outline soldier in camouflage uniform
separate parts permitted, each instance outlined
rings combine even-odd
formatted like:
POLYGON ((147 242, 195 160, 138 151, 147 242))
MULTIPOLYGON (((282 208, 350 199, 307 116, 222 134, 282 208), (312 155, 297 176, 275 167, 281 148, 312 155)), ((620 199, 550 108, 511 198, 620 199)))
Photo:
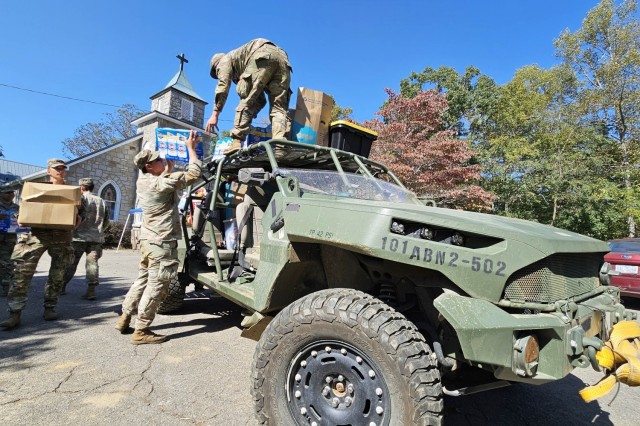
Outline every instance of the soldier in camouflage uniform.
POLYGON ((197 140, 197 133, 192 131, 186 143, 190 159, 186 171, 172 173, 173 162, 168 161, 166 167, 156 151, 143 150, 135 156, 134 163, 142 172, 137 181, 137 195, 142 211, 142 223, 140 231, 141 249, 141 258, 138 276, 128 292, 122 306, 122 314, 115 328, 123 334, 128 328, 133 314, 137 312, 138 316, 131 342, 136 345, 161 343, 166 340, 166 336, 157 335, 149 330, 160 303, 166 297, 169 285, 177 276, 179 263, 177 249, 177 241, 181 236, 178 208, 180 191, 197 180, 201 173, 201 164, 195 151, 197 140))
POLYGON ((82 256, 86 254, 85 268, 86 272, 87 291, 81 298, 88 300, 96 300, 95 290, 99 283, 99 268, 98 261, 102 255, 102 245, 104 241, 103 230, 107 228, 109 223, 108 211, 105 201, 99 197, 91 193, 94 188, 94 184, 92 178, 83 178, 78 181, 82 191, 83 203, 85 208, 83 221, 73 232, 74 261, 67 268, 64 275, 63 285, 60 295, 66 294, 66 286, 75 274, 79 262, 82 256))
POLYGON ((225 104, 232 82, 236 83, 236 88, 240 101, 236 109, 234 127, 231 133, 234 142, 225 154, 229 154, 238 150, 249 131, 251 122, 266 104, 265 92, 269 100, 272 129, 273 138, 285 138, 288 131, 287 114, 291 92, 290 88, 291 70, 287 53, 269 40, 258 38, 226 54, 218 53, 212 57, 210 65, 210 76, 218 81, 215 93, 213 112, 206 125, 206 130, 213 133, 217 129, 218 117, 225 104))
POLYGON ((0 188, 0 282, 1 286, 0 291, 0 296, 7 296, 10 286, 13 281, 13 271, 14 267, 11 259, 11 255, 17 241, 16 228, 19 206, 13 202, 15 195, 15 190, 7 186, 0 188))
MULTIPOLYGON (((72 231, 33 227, 27 240, 18 242, 13 251, 12 256, 15 266, 14 272, 15 276, 7 297, 9 307, 10 317, 0 324, 0 326, 8 330, 20 326, 21 312, 26 306, 29 288, 39 260, 46 250, 51 258, 51 265, 47 282, 44 291, 44 312, 43 319, 48 320, 56 320, 58 316, 55 310, 63 280, 64 272, 67 266, 71 262, 73 254, 72 242, 72 231)), ((67 168, 65 161, 58 159, 49 159, 47 172, 53 185, 64 185, 67 168)), ((79 216, 76 221, 82 221, 79 216)))

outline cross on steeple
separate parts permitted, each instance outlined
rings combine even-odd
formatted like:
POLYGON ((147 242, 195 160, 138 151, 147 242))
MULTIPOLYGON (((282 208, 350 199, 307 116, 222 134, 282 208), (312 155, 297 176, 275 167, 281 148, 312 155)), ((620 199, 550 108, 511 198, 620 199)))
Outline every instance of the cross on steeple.
POLYGON ((181 53, 181 54, 176 56, 180 61, 181 62, 180 67, 180 71, 183 71, 184 63, 188 63, 189 62, 186 58, 184 54, 185 53, 181 53))

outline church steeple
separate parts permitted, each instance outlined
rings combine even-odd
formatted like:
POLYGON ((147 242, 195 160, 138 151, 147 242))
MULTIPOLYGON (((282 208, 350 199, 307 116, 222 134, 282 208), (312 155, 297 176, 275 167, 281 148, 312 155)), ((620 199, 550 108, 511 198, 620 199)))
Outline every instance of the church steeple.
POLYGON ((180 69, 161 91, 151 97, 152 102, 151 109, 188 123, 200 128, 202 128, 204 123, 204 110, 207 102, 196 93, 188 79, 184 70, 184 65, 189 62, 183 53, 176 56, 180 61, 180 69))

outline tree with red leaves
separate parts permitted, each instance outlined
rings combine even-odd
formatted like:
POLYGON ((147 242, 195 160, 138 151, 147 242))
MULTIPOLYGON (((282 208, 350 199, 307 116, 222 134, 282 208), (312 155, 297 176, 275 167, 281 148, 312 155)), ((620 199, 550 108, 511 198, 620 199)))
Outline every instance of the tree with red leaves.
POLYGON ((386 88, 389 99, 377 114, 382 120, 374 119, 363 124, 379 133, 378 140, 373 144, 371 159, 386 165, 400 178, 405 185, 419 196, 435 200, 438 206, 476 210, 489 210, 494 196, 475 184, 480 177, 480 167, 470 162, 476 153, 469 145, 468 141, 457 138, 455 132, 444 129, 442 116, 448 107, 446 97, 434 90, 421 91, 413 97, 407 97, 386 88))

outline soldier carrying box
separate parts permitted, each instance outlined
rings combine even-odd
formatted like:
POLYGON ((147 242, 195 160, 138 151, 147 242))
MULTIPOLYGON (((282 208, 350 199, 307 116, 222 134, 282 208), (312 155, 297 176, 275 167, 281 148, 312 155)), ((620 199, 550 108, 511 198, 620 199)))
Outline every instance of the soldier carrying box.
MULTIPOLYGON (((51 258, 51 265, 47 282, 44 291, 44 312, 43 319, 48 320, 56 320, 58 316, 55 310, 59 293, 62 287, 65 269, 73 257, 72 236, 72 229, 52 229, 48 227, 38 227, 34 225, 28 238, 17 243, 13 251, 11 258, 15 266, 14 272, 15 277, 10 287, 7 298, 10 316, 0 326, 7 330, 19 327, 21 320, 21 312, 25 308, 28 297, 29 288, 39 260, 46 250, 51 258)), ((65 178, 67 170, 66 161, 58 159, 49 159, 47 171, 52 185, 65 185, 65 178)), ((80 205, 80 214, 75 218, 76 225, 80 223, 84 210, 80 205)), ((21 212, 20 219, 25 212, 21 212)), ((23 205, 22 209, 27 210, 23 205)))

